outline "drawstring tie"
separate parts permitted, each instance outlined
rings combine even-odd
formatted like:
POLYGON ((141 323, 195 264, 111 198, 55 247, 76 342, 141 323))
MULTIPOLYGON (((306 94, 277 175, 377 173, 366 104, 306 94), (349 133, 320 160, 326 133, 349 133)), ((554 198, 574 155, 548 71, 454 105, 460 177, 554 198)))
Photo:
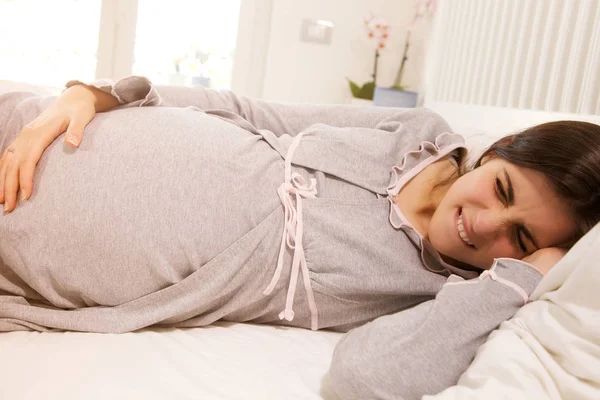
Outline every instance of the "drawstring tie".
POLYGON ((285 180, 279 187, 277 191, 284 208, 284 229, 282 237, 276 270, 270 283, 262 295, 268 295, 272 292, 279 280, 283 267, 283 257, 286 245, 294 251, 293 256, 292 267, 285 308, 278 316, 283 320, 292 321, 294 317, 293 302, 297 284, 299 269, 301 270, 311 315, 311 330, 317 330, 318 322, 317 308, 310 282, 309 273, 302 244, 303 234, 302 203, 302 198, 315 198, 317 193, 316 180, 310 178, 310 185, 303 176, 295 172, 291 173, 291 162, 293 154, 298 146, 303 133, 299 133, 294 139, 288 149, 285 160, 285 180))

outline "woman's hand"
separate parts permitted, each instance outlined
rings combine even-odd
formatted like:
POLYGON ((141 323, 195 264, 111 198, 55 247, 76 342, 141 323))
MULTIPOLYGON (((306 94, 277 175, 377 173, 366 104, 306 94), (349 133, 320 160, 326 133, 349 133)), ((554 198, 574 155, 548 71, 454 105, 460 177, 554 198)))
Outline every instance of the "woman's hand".
POLYGON ((14 141, 7 147, 0 159, 0 203, 4 203, 4 211, 12 211, 15 207, 19 190, 22 200, 28 199, 32 193, 33 179, 35 168, 45 150, 57 137, 66 132, 65 142, 70 146, 76 148, 82 140, 84 129, 97 113, 115 107, 119 104, 112 96, 97 89, 82 85, 78 85, 65 90, 52 105, 51 105, 34 120, 25 126, 14 141))
POLYGON ((527 262, 532 265, 538 269, 545 275, 561 260, 568 250, 566 249, 555 247, 546 248, 540 249, 536 251, 530 255, 523 258, 522 261, 527 262))

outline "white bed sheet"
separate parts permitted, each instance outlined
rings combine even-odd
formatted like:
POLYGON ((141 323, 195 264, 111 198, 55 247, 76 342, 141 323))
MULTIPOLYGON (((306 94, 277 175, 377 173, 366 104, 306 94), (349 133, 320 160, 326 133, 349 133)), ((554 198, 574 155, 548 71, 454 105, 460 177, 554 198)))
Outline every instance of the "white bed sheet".
POLYGON ((124 334, 9 332, 0 335, 0 399, 12 400, 47 399, 73 400, 140 399, 320 399, 321 382, 327 372, 334 347, 342 334, 333 332, 319 331, 315 332, 303 329, 249 324, 222 323, 201 328, 179 329, 147 329, 124 334))

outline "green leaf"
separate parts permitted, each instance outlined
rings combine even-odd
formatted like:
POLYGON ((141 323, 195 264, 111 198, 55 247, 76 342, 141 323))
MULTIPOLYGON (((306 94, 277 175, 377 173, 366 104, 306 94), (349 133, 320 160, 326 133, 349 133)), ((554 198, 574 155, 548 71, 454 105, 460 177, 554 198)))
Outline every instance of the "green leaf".
POLYGON ((360 91, 356 97, 363 99, 370 100, 372 100, 374 96, 375 84, 373 81, 364 84, 360 90, 360 91))
POLYGON ((348 80, 351 92, 352 92, 353 97, 358 97, 360 92, 360 89, 358 85, 352 81, 350 79, 346 78, 348 80))

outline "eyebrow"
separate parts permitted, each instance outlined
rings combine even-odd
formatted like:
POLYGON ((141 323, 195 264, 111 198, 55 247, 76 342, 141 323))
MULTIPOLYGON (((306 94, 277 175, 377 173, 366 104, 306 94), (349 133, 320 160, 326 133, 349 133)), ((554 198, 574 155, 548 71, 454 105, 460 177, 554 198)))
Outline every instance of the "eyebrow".
MULTIPOLYGON (((514 192, 512 183, 509 175, 505 167, 503 170, 505 178, 507 182, 507 195, 508 201, 510 205, 514 205, 515 200, 514 197, 514 192)), ((533 236, 524 224, 521 227, 523 233, 536 248, 539 249, 539 247, 533 236)))

